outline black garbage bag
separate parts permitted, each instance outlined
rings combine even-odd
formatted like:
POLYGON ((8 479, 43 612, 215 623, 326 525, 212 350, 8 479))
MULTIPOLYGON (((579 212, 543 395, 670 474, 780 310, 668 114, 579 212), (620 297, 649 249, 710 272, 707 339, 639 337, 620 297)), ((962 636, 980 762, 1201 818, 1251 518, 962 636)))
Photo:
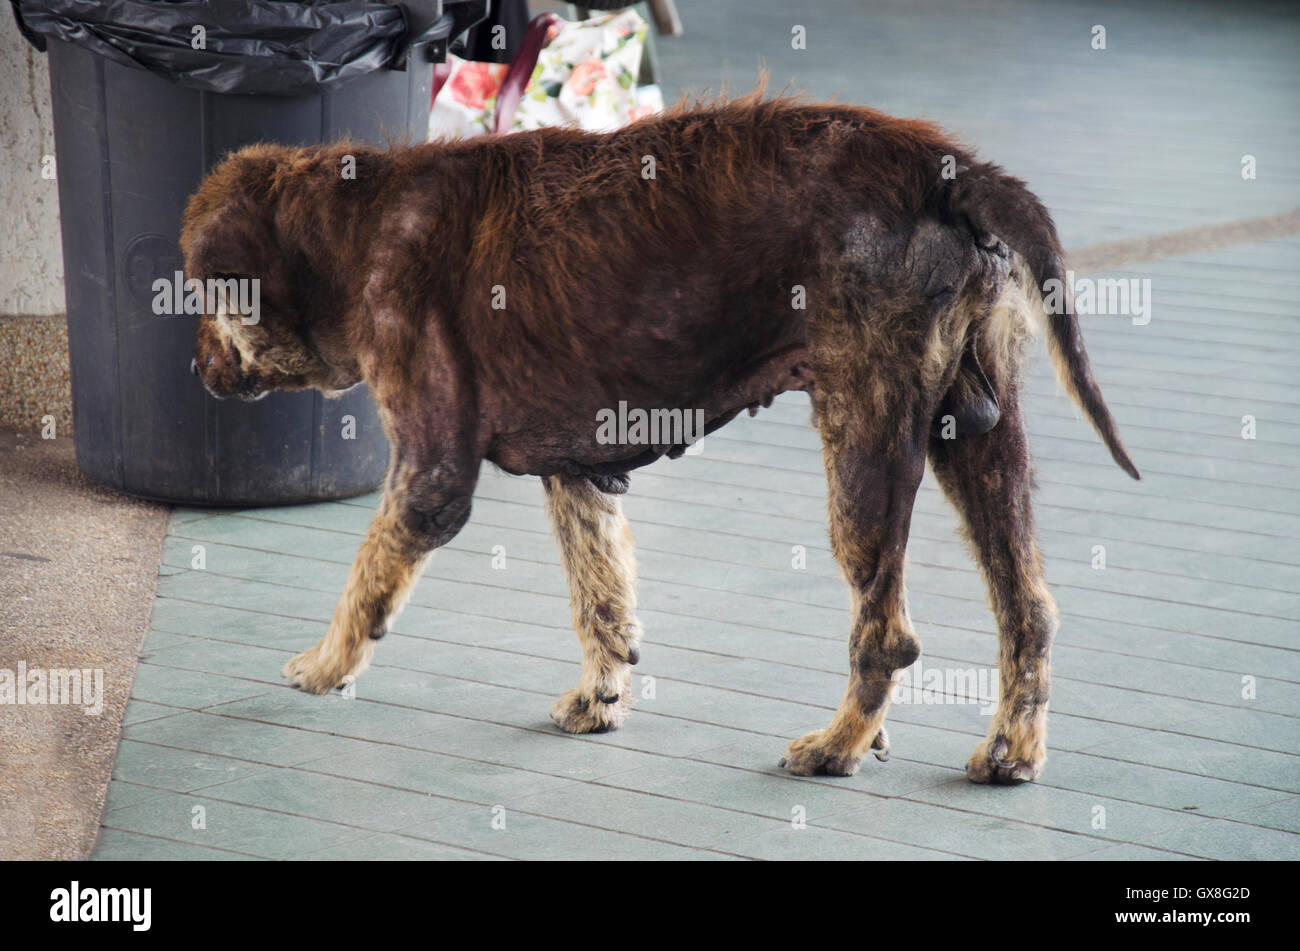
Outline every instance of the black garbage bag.
POLYGON ((11 0, 20 30, 43 52, 47 36, 75 44, 119 63, 138 66, 188 87, 220 93, 290 96, 313 92, 402 61, 409 36, 402 8, 391 3, 329 0, 223 0, 214 3, 191 0, 11 0))

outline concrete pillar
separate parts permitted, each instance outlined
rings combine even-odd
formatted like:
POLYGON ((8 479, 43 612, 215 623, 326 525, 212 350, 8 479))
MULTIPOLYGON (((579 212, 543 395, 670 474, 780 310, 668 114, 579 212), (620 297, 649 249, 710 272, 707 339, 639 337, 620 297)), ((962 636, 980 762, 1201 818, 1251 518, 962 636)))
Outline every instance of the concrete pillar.
POLYGON ((0 230, 0 427, 49 432, 51 418, 58 436, 71 434, 71 411, 59 214, 48 73, 45 55, 32 48, 11 22, 0 33, 0 205, 7 223, 0 230))

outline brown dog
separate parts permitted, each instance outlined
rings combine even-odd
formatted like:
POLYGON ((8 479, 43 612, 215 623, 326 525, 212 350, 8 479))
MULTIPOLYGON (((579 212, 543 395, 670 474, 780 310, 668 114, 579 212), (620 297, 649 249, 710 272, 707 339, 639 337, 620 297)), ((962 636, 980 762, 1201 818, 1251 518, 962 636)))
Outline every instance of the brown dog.
MULTIPOLYGON (((213 395, 255 397, 273 388, 339 391, 365 380, 381 412, 393 449, 384 495, 325 639, 287 664, 284 674, 305 691, 326 692, 363 670, 429 557, 465 524, 483 459, 511 473, 541 476, 570 582, 574 622, 584 651, 581 681, 550 708, 556 724, 575 733, 617 729, 627 714, 641 631, 635 615, 633 543, 618 501, 630 470, 686 448, 677 433, 611 440, 600 422, 617 408, 695 413, 708 432, 787 389, 809 391, 827 462, 831 545, 854 593, 848 690, 830 726, 791 743, 782 762, 791 773, 851 775, 867 750, 888 751, 883 725, 893 677, 920 654, 904 601, 903 567, 913 500, 927 459, 959 513, 987 581, 1000 632, 1000 699, 988 733, 966 767, 974 782, 1020 782, 1036 778, 1044 762, 1050 645, 1057 621, 1032 529, 1029 460, 1017 392, 1022 343, 1044 311, 1042 287, 1066 277, 1049 213, 1019 181, 971 157, 932 126, 860 109, 752 97, 653 117, 606 135, 554 129, 384 151, 357 146, 245 148, 213 171, 186 209, 182 243, 189 278, 257 278, 262 318, 250 326, 218 309, 201 317, 194 366, 213 395)), ((1092 376, 1067 291, 1064 308, 1045 322, 1058 376, 1122 467, 1137 478, 1092 376)))

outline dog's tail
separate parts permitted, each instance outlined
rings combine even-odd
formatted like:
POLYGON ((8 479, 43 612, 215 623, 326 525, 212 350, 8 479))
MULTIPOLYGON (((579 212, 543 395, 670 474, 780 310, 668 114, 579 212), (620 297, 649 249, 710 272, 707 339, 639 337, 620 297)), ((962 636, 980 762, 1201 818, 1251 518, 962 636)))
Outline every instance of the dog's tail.
POLYGON ((1067 282, 1064 254, 1048 211, 1020 180, 1006 175, 995 165, 981 164, 959 174, 948 191, 947 202, 950 212, 966 218, 978 234, 997 236, 1021 256, 1035 280, 1044 310, 1048 348, 1059 382, 1096 431, 1118 465, 1136 480, 1141 474, 1129 456, 1093 375, 1074 308, 1072 289, 1067 282), (1047 307, 1048 299, 1060 299, 1061 307, 1047 307))

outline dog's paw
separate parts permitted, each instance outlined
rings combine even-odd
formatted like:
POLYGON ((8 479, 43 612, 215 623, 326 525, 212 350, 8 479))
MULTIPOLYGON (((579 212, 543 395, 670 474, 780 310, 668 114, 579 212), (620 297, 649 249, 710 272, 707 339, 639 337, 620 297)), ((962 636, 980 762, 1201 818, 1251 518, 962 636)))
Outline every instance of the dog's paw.
POLYGON ((1039 776, 1046 759, 1045 745, 1041 742, 1029 744, 1030 748, 1022 751, 1013 751, 1006 737, 999 735, 981 742, 966 765, 967 777, 972 783, 1014 785, 1032 781, 1039 776))
POLYGON ((578 689, 570 689, 550 706, 550 718, 562 729, 570 733, 578 734, 611 732, 622 726, 630 712, 626 689, 618 696, 606 698, 588 698, 578 689))
POLYGON ((846 755, 829 747, 826 740, 826 731, 820 730, 808 734, 790 743, 779 765, 792 774, 802 776, 818 775, 839 776, 851 776, 857 773, 862 757, 846 755))
POLYGON ((353 678, 364 669, 365 664, 351 662, 323 649, 321 644, 302 652, 285 664, 281 674, 294 686, 309 693, 323 694, 343 685, 348 678, 353 678))

